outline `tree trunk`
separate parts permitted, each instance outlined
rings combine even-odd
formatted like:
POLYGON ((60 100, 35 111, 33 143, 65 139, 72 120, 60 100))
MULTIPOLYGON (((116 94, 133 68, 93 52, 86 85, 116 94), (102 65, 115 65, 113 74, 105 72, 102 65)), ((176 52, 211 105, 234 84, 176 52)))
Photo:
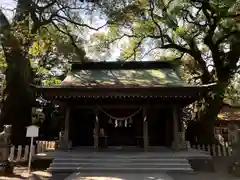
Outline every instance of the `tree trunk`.
POLYGON ((26 126, 31 123, 31 107, 33 96, 30 86, 32 79, 33 75, 31 67, 29 61, 26 56, 27 54, 26 50, 23 49, 18 40, 15 36, 11 33, 9 23, 4 15, 0 10, 0 19, 1 27, 0 32, 3 32, 4 36, 1 42, 3 49, 7 65, 6 76, 6 87, 4 91, 4 101, 1 113, 0 120, 0 125, 8 124, 12 124, 12 143, 16 145, 21 144, 25 144, 25 138, 26 126))
POLYGON ((11 44, 15 41, 8 41, 4 47, 4 51, 7 65, 6 75, 6 79, 7 85, 4 94, 6 98, 4 102, 1 114, 1 125, 8 124, 12 124, 12 143, 15 145, 21 144, 25 144, 26 128, 31 122, 31 108, 33 100, 33 94, 31 90, 30 86, 32 79, 32 70, 28 60, 24 55, 25 53, 21 51, 19 47, 14 47, 18 44, 11 44))
POLYGON ((217 116, 223 104, 223 96, 226 86, 227 85, 221 85, 220 87, 213 92, 211 93, 214 94, 214 97, 210 97, 210 95, 209 95, 205 97, 205 101, 202 105, 202 107, 198 112, 198 127, 200 131, 197 132, 199 132, 198 137, 198 143, 205 144, 209 144, 216 143, 216 140, 214 136, 214 129, 215 123, 217 119, 217 116))

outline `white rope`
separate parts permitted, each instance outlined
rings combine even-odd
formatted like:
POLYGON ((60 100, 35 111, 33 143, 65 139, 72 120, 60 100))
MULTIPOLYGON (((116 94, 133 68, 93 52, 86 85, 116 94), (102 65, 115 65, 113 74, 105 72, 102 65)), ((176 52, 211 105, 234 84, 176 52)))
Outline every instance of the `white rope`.
POLYGON ((131 115, 126 117, 115 117, 111 115, 105 111, 100 107, 99 108, 100 110, 112 119, 120 120, 124 120, 132 118, 134 116, 142 110, 142 108, 140 108, 131 115))

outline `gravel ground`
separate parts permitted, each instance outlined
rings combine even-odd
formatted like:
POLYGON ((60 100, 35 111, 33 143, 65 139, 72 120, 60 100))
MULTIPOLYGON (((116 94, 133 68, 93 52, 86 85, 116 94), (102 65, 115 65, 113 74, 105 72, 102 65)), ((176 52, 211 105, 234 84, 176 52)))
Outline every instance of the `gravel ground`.
POLYGON ((74 174, 65 179, 66 180, 239 180, 240 178, 236 178, 228 175, 227 174, 211 173, 196 173, 192 174, 174 173, 167 174, 165 173, 154 174, 140 173, 136 174, 132 173, 104 173, 98 174, 92 173, 84 174, 79 173, 78 175, 74 174))

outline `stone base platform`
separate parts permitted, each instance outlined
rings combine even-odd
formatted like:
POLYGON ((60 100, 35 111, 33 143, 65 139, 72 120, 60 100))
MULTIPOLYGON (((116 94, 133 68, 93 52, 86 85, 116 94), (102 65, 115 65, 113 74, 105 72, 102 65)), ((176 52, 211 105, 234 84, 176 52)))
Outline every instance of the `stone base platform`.
POLYGON ((66 177, 72 173, 97 172, 113 172, 130 173, 134 172, 143 173, 154 173, 175 172, 192 173, 195 171, 213 171, 212 157, 208 154, 206 152, 193 149, 187 149, 189 150, 175 152, 165 147, 156 147, 149 149, 149 152, 144 152, 138 149, 132 149, 129 147, 125 148, 121 147, 111 147, 107 149, 101 149, 97 151, 95 149, 87 147, 83 147, 65 151, 61 151, 49 152, 45 154, 38 154, 35 158, 42 159, 54 159, 48 170, 52 173, 54 179, 58 179, 58 177, 66 177))

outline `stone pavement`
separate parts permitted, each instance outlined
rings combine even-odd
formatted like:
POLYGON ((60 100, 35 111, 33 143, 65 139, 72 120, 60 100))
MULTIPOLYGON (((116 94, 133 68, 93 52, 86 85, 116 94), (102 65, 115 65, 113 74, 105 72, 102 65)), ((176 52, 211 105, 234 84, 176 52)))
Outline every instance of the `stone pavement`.
POLYGON ((228 174, 227 171, 227 166, 229 163, 229 158, 227 157, 221 157, 223 158, 218 158, 214 159, 215 172, 205 172, 183 173, 160 173, 156 174, 150 173, 151 174, 141 173, 100 173, 102 174, 96 173, 90 173, 86 174, 82 173, 76 173, 71 175, 67 178, 64 180, 240 180, 240 178, 234 177, 228 174))
POLYGON ((64 180, 175 180, 171 178, 171 177, 164 173, 160 174, 155 174, 137 173, 109 173, 93 174, 95 173, 87 174, 86 174, 77 173, 73 174, 64 180))
POLYGON ((233 177, 227 174, 223 173, 195 173, 191 174, 181 173, 172 173, 168 174, 164 173, 152 174, 140 173, 136 174, 132 173, 103 173, 99 174, 91 173, 86 174, 82 173, 75 173, 77 174, 73 174, 64 180, 240 180, 240 178, 233 177))

